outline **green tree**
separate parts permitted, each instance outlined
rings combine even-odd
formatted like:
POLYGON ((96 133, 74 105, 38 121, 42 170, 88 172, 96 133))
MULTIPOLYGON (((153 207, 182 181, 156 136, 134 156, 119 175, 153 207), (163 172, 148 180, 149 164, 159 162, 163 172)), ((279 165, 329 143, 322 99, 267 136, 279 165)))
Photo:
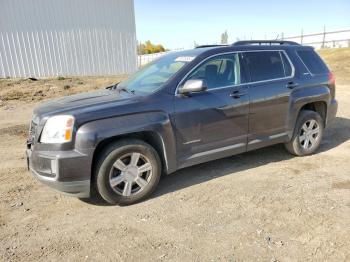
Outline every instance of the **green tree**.
POLYGON ((228 36, 227 29, 225 32, 221 34, 221 44, 228 44, 228 36))
POLYGON ((154 53, 165 52, 165 48, 161 45, 159 44, 155 46, 154 49, 154 53))
POLYGON ((138 54, 142 54, 140 55, 146 54, 150 54, 162 52, 165 52, 166 50, 163 45, 159 44, 157 45, 151 44, 153 43, 149 40, 144 43, 140 43, 138 47, 138 54))

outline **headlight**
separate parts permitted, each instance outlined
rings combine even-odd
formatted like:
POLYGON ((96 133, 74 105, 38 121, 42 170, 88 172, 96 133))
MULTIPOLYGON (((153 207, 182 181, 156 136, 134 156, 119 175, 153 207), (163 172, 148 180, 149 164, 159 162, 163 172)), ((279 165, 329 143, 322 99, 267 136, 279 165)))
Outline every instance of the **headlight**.
POLYGON ((67 115, 57 115, 59 116, 54 116, 49 118, 45 124, 44 128, 42 132, 40 142, 45 143, 61 143, 70 142, 72 139, 72 135, 73 131, 74 123, 75 120, 73 116, 67 115))

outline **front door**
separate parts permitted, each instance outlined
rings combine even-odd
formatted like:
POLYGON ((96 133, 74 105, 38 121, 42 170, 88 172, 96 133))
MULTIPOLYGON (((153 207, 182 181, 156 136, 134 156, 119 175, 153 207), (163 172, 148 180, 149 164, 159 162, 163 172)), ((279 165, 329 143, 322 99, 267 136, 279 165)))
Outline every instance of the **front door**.
POLYGON ((175 113, 173 117, 176 129, 179 167, 182 167, 211 160, 246 151, 248 124, 249 101, 248 92, 245 85, 241 85, 243 80, 240 62, 239 54, 233 53, 218 56, 208 59, 195 69, 180 85, 190 79, 201 79, 205 81, 208 87, 207 91, 185 95, 176 95, 175 100, 175 113))

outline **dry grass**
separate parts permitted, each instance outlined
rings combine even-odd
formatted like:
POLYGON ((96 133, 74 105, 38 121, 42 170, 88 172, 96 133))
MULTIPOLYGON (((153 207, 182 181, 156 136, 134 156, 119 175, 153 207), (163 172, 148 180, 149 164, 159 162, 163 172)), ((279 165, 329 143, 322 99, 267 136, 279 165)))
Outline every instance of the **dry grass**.
POLYGON ((350 80, 350 48, 338 48, 336 49, 328 49, 318 50, 318 52, 325 61, 330 68, 334 73, 336 78, 337 83, 342 84, 349 84, 350 80))
POLYGON ((117 76, 113 77, 109 76, 110 77, 76 77, 66 78, 62 77, 47 79, 40 79, 36 81, 28 79, 0 79, 0 100, 5 101, 17 100, 22 101, 40 101, 46 99, 69 95, 99 89, 118 82, 125 78, 125 76, 117 76))

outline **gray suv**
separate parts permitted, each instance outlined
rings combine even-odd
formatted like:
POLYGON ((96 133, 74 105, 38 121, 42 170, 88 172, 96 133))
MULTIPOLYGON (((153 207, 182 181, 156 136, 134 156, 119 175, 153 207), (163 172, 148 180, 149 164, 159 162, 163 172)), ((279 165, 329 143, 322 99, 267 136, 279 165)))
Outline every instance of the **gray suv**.
POLYGON ((112 204, 128 205, 144 199, 155 189, 162 174, 170 174, 182 168, 283 142, 287 150, 294 155, 303 156, 314 153, 320 145, 325 127, 336 116, 337 104, 335 97, 335 78, 313 48, 286 41, 241 41, 232 45, 222 46, 201 46, 192 50, 171 53, 147 65, 124 81, 96 92, 85 93, 49 101, 36 108, 32 118, 26 152, 29 170, 42 182, 60 191, 82 198, 88 198, 92 191, 96 191, 103 199, 112 204))

